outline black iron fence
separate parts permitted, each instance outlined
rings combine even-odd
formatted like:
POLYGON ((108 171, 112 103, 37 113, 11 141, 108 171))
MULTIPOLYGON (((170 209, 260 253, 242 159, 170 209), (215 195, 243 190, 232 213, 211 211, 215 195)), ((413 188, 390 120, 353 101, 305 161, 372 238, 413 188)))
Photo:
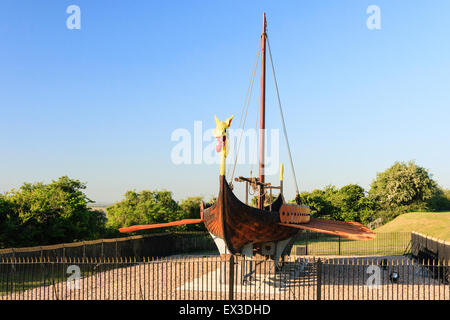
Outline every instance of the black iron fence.
POLYGON ((449 261, 416 260, 405 256, 389 257, 338 258, 316 257, 289 258, 277 264, 271 260, 213 256, 191 257, 149 258, 142 259, 130 258, 98 258, 80 259, 0 258, 0 300, 176 300, 211 300, 234 299, 257 300, 442 300, 450 300, 449 271, 449 261))
POLYGON ((162 233, 132 236, 120 238, 106 239, 102 239, 44 246, 40 246, 21 248, 16 248, 0 249, 0 257, 19 258, 60 259, 67 257, 84 259, 89 258, 115 258, 129 256, 143 257, 162 256, 166 256, 181 253, 200 251, 207 251, 216 250, 216 246, 208 232, 185 232, 167 233, 162 233))
POLYGON ((372 240, 363 240, 359 241, 351 240, 335 236, 324 234, 305 231, 300 232, 296 235, 293 247, 291 253, 297 255, 339 255, 348 256, 393 255, 403 255, 410 252, 411 232, 399 232, 377 233, 376 238, 372 240))
MULTIPOLYGON (((146 257, 167 256, 175 254, 208 251, 218 251, 209 233, 205 232, 178 232, 176 233, 162 233, 110 239, 104 239, 35 247, 0 249, 0 257, 21 258, 63 259, 67 257, 76 258, 115 258, 127 256, 146 257)), ((378 233, 374 240, 360 241, 350 240, 335 236, 311 232, 299 232, 295 238, 291 253, 295 255, 343 255, 348 256, 353 255, 402 255, 410 252, 411 233, 407 232, 378 233)))

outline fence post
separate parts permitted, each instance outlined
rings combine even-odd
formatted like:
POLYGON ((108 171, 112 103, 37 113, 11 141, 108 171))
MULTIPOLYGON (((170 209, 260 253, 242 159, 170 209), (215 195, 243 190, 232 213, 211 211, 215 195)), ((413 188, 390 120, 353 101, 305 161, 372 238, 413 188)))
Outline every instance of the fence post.
POLYGON ((316 291, 317 295, 316 296, 317 300, 321 300, 321 282, 322 266, 322 262, 319 257, 317 264, 317 293, 316 291))
POLYGON ((341 253, 341 238, 339 235, 338 239, 339 245, 338 253, 339 252, 338 254, 340 257, 341 253))
POLYGON ((309 231, 306 231, 306 242, 305 255, 308 255, 308 245, 309 231))
POLYGON ((234 255, 232 254, 230 254, 229 261, 229 300, 233 300, 234 298, 234 255))

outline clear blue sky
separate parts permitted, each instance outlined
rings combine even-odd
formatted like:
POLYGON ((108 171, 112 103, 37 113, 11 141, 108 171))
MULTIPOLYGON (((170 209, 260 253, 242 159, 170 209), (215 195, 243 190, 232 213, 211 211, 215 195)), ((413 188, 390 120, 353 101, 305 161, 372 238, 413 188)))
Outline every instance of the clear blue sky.
MULTIPOLYGON (((362 1, 298 1, 116 1, 96 0, 46 1, 2 0, 0 8, 0 192, 19 187, 23 182, 49 181, 65 174, 88 183, 88 196, 99 202, 117 202, 128 189, 171 189, 176 199, 198 195, 212 197, 218 190, 218 167, 209 165, 173 165, 169 155, 175 143, 170 140, 171 133, 178 128, 192 129, 195 119, 214 127, 214 113, 223 119, 234 113, 237 128, 261 30, 262 12, 267 12, 269 34, 300 190, 310 190, 332 184, 340 186, 354 182, 368 188, 375 175, 397 161, 413 160, 430 171, 441 186, 450 188, 450 79, 450 1, 362 1), (68 30, 66 7, 76 3, 81 9, 81 30, 68 30), (366 8, 373 3, 381 8, 381 30, 368 30, 366 8)), ((268 127, 281 127, 270 77, 268 83, 268 127)), ((286 179, 288 197, 294 197, 293 180, 286 179)), ((238 168, 237 175, 248 175, 248 171, 238 168)), ((281 152, 282 160, 287 163, 286 152, 281 152)), ((275 175, 268 180, 274 182, 279 178, 275 175)))

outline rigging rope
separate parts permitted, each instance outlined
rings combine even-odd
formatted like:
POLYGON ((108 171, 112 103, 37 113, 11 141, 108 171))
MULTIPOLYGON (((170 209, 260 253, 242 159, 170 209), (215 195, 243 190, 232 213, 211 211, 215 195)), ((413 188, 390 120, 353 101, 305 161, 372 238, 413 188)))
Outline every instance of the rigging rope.
POLYGON ((239 128, 241 128, 241 123, 242 125, 242 130, 239 139, 238 147, 236 151, 236 144, 234 149, 235 151, 235 159, 231 176, 232 177, 228 180, 231 188, 233 188, 233 179, 236 167, 237 161, 238 156, 240 148, 246 120, 248 110, 250 103, 253 87, 256 71, 258 64, 261 45, 261 42, 259 42, 254 66, 252 74, 247 92, 243 109, 241 115, 240 123, 239 124, 239 128))
POLYGON ((266 36, 268 46, 268 50, 273 77, 278 101, 278 105, 280 113, 283 129, 285 141, 287 146, 290 163, 291 169, 293 173, 296 192, 296 201, 299 196, 299 191, 297 183, 297 181, 293 164, 292 157, 288 140, 286 127, 282 110, 281 102, 276 78, 275 73, 270 47, 269 39, 267 35, 266 36))

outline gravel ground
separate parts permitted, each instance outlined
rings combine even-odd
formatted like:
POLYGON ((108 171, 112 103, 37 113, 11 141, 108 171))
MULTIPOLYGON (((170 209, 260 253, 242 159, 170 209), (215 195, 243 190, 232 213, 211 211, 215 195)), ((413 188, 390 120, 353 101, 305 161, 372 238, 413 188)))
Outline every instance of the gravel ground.
MULTIPOLYGON (((229 270, 223 262, 217 257, 172 257, 171 259, 145 262, 108 270, 105 265, 101 265, 93 272, 86 274, 80 279, 79 288, 70 289, 66 281, 35 288, 7 295, 0 296, 0 300, 43 300, 139 300, 144 299, 173 300, 177 299, 192 300, 227 299, 229 290, 227 274, 229 270)), ((429 270, 405 257, 328 257, 320 257, 322 262, 321 283, 321 298, 337 300, 407 299, 422 300, 450 300, 450 286, 432 278, 429 270), (367 283, 372 274, 368 269, 370 265, 378 265, 380 283, 377 288, 370 288, 367 283), (394 271, 398 273, 399 279, 397 283, 392 283, 388 277, 394 271), (381 267, 384 258, 389 261, 389 265, 381 267)), ((237 280, 234 285, 235 299, 262 299, 275 300, 280 299, 305 300, 317 298, 317 264, 312 262, 318 258, 291 256, 280 273, 274 274, 273 264, 261 263, 256 265, 256 272, 247 277, 243 284, 240 280, 243 274, 240 270, 251 270, 247 265, 235 270, 237 280)))

